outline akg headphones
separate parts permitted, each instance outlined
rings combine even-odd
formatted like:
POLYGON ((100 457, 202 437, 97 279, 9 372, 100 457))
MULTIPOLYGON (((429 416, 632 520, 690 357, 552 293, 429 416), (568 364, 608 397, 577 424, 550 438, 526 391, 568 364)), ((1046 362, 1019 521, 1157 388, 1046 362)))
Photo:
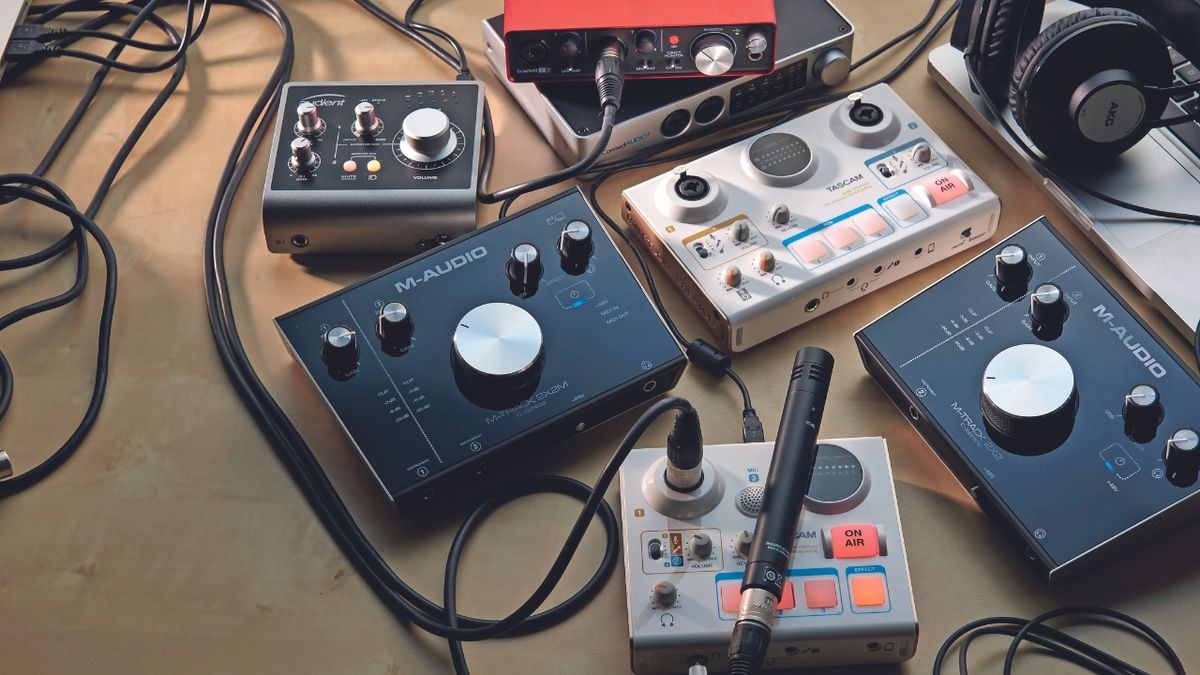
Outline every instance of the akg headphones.
POLYGON ((1017 124, 1044 154, 1060 162, 1079 163, 1117 155, 1137 144, 1153 128, 1200 119, 1200 114, 1162 120, 1171 94, 1200 88, 1200 84, 1174 86, 1174 71, 1165 36, 1172 38, 1185 55, 1199 62, 1200 6, 1196 0, 1147 0, 1115 4, 1136 4, 1141 15, 1116 7, 1092 7, 1066 17, 1041 30, 1045 0, 964 0, 954 27, 951 43, 965 53, 967 64, 983 94, 997 103, 1007 100, 1017 124))

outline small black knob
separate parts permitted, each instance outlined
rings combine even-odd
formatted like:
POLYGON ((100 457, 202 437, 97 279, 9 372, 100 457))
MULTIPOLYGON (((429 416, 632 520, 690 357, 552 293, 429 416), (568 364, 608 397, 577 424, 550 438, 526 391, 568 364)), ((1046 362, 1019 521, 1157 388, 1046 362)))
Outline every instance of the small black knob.
POLYGON ((1153 386, 1145 384, 1140 384, 1133 387, 1125 397, 1122 412, 1126 433, 1137 442, 1144 443, 1153 440, 1164 417, 1164 410, 1158 390, 1153 386))
POLYGON ((592 229, 589 224, 581 220, 576 220, 568 223, 561 232, 559 243, 559 252, 564 259, 574 262, 588 261, 593 252, 592 229))
POLYGON ((1168 479, 1178 487, 1188 487, 1196 482, 1197 474, 1200 469, 1200 435, 1195 430, 1186 428, 1176 431, 1168 441, 1164 455, 1168 479))
POLYGON ((1032 269, 1027 252, 1023 247, 1014 244, 1006 246, 996 255, 995 264, 995 274, 998 285, 997 289, 1003 298, 1010 302, 1024 295, 1027 289, 1028 283, 1032 275, 1032 269))
POLYGON ((321 356, 322 360, 334 376, 346 376, 357 366, 359 351, 356 334, 346 326, 339 325, 331 328, 324 334, 322 341, 321 356))
POLYGON ((1050 328, 1062 326, 1066 321, 1069 314, 1069 307, 1066 301, 1064 292, 1058 285, 1051 283, 1046 283, 1038 286, 1031 295, 1030 302, 1030 314, 1036 325, 1050 328))
POLYGON ((385 347, 393 349, 402 349, 409 346, 413 333, 413 323, 411 315, 406 305, 400 302, 391 302, 381 306, 377 320, 377 335, 385 347))
POLYGON ((543 275, 543 266, 539 250, 531 243, 522 243, 514 247, 506 267, 506 271, 513 293, 523 298, 529 297, 536 292, 538 283, 543 275))

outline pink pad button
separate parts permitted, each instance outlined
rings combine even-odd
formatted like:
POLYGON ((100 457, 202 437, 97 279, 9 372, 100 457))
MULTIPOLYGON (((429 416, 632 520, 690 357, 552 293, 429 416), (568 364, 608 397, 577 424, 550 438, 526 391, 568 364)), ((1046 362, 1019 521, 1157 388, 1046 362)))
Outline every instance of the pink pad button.
POLYGON ((722 582, 719 586, 720 599, 722 611, 728 614, 737 614, 740 606, 741 590, 741 583, 737 581, 730 581, 728 582, 722 582))
POLYGON ((872 209, 855 216, 852 218, 852 222, 865 237, 876 237, 886 233, 890 226, 888 223, 879 213, 872 209))
POLYGON ((832 244, 836 249, 847 250, 859 243, 860 239, 856 231, 848 225, 836 225, 825 230, 823 234, 830 244, 832 244))
POLYGON ((788 246, 789 250, 797 256, 803 263, 811 265, 816 263, 825 258, 830 254, 829 250, 820 237, 814 235, 794 242, 788 246))
POLYGON ((936 175, 922 182, 921 187, 925 190, 934 206, 940 206, 966 195, 972 188, 966 177, 959 172, 947 171, 936 175))

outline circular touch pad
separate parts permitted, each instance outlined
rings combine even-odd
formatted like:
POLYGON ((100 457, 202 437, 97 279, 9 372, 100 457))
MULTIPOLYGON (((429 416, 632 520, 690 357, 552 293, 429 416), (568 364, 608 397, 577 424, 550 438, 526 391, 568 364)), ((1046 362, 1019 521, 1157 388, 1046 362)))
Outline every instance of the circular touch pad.
POLYGON ((792 134, 779 132, 764 135, 755 140, 749 147, 745 156, 745 161, 754 176, 765 184, 778 187, 783 187, 796 185, 806 180, 815 172, 817 164, 815 157, 809 145, 801 138, 792 134))
POLYGON ((811 486, 805 500, 805 507, 813 512, 829 515, 844 513, 861 504, 869 489, 869 480, 864 468, 858 458, 848 450, 840 446, 828 444, 820 444, 818 450, 811 486))

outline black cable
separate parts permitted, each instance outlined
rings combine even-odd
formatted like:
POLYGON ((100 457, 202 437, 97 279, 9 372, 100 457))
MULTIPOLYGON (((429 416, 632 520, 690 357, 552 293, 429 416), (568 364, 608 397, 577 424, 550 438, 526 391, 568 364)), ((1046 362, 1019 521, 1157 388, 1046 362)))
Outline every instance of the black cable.
MULTIPOLYGON (((195 16, 195 0, 186 0, 186 25, 183 39, 169 58, 162 62, 145 66, 125 63, 114 58, 100 56, 85 51, 57 46, 46 47, 45 54, 52 57, 71 57, 95 63, 127 72, 143 74, 161 72, 171 68, 182 61, 188 48, 203 31, 208 21, 212 0, 203 0, 199 20, 195 16)), ((152 4, 157 5, 162 0, 152 0, 152 4)))
POLYGON ((1142 622, 1124 613, 1100 607, 1066 607, 1045 613, 1031 620, 1009 617, 991 617, 971 622, 952 633, 940 646, 933 663, 933 675, 940 675, 944 667, 944 663, 956 643, 962 642, 959 653, 959 675, 968 675, 967 650, 971 643, 979 637, 989 635, 1007 635, 1011 638, 1002 675, 1012 675, 1016 655, 1023 641, 1028 641, 1040 647, 1053 657, 1064 660, 1101 675, 1150 675, 1146 672, 1097 647, 1044 624, 1048 620, 1067 616, 1102 617, 1109 620, 1117 627, 1128 630, 1149 641, 1169 664, 1173 673, 1181 675, 1185 672, 1179 657, 1161 635, 1142 622))

